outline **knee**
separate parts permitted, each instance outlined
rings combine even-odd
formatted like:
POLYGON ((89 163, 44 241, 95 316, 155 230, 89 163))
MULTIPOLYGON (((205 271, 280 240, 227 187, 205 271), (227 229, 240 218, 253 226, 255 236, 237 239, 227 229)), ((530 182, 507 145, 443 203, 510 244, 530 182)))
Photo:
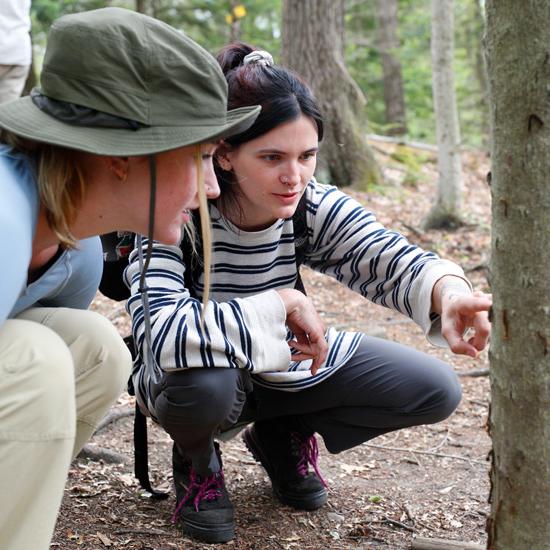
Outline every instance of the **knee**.
POLYGON ((87 385, 92 386, 96 389, 97 399, 106 404, 114 402, 126 386, 131 370, 132 361, 130 352, 116 329, 110 321, 98 313, 91 311, 76 310, 70 314, 76 336, 69 345, 75 365, 77 385, 85 381, 87 385))
POLYGON ((441 378, 438 385, 433 392, 433 404, 431 424, 442 421, 449 417, 457 409, 462 397, 462 390, 458 378, 449 366, 447 372, 447 376, 441 378))
POLYGON ((157 399, 156 408, 159 422, 166 427, 172 423, 192 425, 196 428, 202 427, 206 430, 210 430, 224 422, 231 414, 235 406, 235 402, 240 400, 240 392, 237 386, 237 371, 233 369, 216 369, 197 368, 171 374, 167 377, 165 386, 157 399))
POLYGON ((74 374, 72 357, 66 344, 54 331, 37 323, 24 320, 10 320, 2 326, 0 341, 0 370, 2 378, 2 396, 11 405, 4 412, 11 408, 15 412, 2 417, 2 432, 9 432, 13 437, 34 440, 74 437, 75 429, 75 393, 74 374))

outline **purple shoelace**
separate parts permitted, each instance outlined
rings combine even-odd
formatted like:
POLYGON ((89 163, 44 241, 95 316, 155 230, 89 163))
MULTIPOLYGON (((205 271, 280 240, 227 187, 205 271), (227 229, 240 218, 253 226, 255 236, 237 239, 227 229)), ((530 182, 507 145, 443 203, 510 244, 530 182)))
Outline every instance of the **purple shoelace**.
POLYGON ((311 465, 316 475, 324 486, 324 487, 328 488, 328 484, 324 479, 319 470, 317 462, 319 453, 316 439, 314 435, 312 435, 305 439, 298 434, 293 434, 293 435, 299 443, 299 450, 300 458, 297 465, 297 470, 299 475, 305 477, 308 473, 308 465, 311 465))
POLYGON ((224 481, 223 471, 211 474, 201 481, 197 479, 197 474, 193 468, 190 474, 190 482, 184 497, 179 503, 171 519, 172 523, 176 522, 183 507, 189 500, 194 490, 197 490, 193 500, 193 505, 198 513, 200 503, 203 499, 209 501, 215 500, 221 497, 224 481))

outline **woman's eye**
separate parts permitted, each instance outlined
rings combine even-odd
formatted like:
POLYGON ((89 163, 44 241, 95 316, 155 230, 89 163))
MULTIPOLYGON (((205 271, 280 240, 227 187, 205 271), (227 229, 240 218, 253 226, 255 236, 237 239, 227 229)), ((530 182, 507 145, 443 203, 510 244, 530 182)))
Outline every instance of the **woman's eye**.
POLYGON ((213 158, 213 154, 209 153, 203 153, 202 155, 202 159, 205 161, 207 161, 213 158))
POLYGON ((275 161, 279 159, 279 156, 277 155, 264 155, 263 157, 262 155, 262 159, 267 161, 270 162, 275 161))
POLYGON ((306 154, 302 155, 302 159, 308 161, 306 160, 310 160, 315 157, 315 153, 314 152, 310 152, 308 153, 304 153, 306 154))

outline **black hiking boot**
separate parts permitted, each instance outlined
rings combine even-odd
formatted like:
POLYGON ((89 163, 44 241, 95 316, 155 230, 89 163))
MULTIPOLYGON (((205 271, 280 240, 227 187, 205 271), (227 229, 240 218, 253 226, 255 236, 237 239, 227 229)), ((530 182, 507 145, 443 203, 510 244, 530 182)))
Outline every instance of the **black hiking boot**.
POLYGON ((257 422, 245 430, 243 437, 244 442, 256 461, 264 467, 270 478, 275 496, 283 503, 301 510, 314 510, 319 508, 327 502, 327 484, 319 472, 317 464, 318 451, 316 439, 313 434, 305 435, 297 432, 289 431, 275 421, 257 422), (313 472, 309 472, 309 465, 313 467, 313 472))
MULTIPOLYGON (((197 540, 208 543, 223 543, 232 540, 235 536, 234 510, 224 483, 223 470, 206 476, 199 475, 192 466, 191 461, 182 457, 175 443, 173 449, 173 476, 176 493, 177 506, 172 518, 174 524, 178 519, 181 521, 184 533, 197 540)), ((216 442, 216 450, 221 466, 221 452, 216 442)))

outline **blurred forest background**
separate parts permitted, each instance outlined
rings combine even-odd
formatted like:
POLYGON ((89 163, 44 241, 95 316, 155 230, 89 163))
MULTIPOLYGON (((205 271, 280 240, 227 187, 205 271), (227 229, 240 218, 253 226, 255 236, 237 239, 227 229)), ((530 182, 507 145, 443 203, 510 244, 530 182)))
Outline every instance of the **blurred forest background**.
MULTIPOLYGON (((362 113, 356 113, 366 133, 404 135, 408 140, 435 143, 436 133, 432 91, 432 62, 430 52, 431 0, 347 0, 345 4, 344 27, 344 56, 348 71, 367 99, 362 113), (384 71, 384 53, 389 54, 394 67, 400 65, 405 111, 405 126, 388 120, 385 91, 388 87, 388 70, 384 71), (387 43, 388 32, 382 27, 390 4, 396 5, 396 20, 388 24, 395 26, 388 33, 395 37, 388 51, 387 43)), ((213 54, 229 41, 236 38, 270 51, 277 62, 281 60, 283 5, 282 0, 32 0, 32 31, 34 47, 35 74, 39 73, 49 27, 54 19, 64 14, 108 6, 119 6, 137 10, 165 21, 184 31, 213 54)), ((463 0, 454 3, 454 70, 456 97, 460 124, 461 148, 488 148, 488 95, 482 50, 482 38, 484 23, 484 0, 463 0)))

